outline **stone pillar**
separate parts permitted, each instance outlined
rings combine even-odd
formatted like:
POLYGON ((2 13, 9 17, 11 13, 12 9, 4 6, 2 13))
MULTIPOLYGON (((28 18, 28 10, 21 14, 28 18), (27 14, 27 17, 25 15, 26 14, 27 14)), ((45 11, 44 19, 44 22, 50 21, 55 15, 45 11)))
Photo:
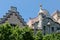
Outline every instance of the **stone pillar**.
POLYGON ((39 19, 38 28, 41 29, 42 29, 42 16, 43 15, 39 14, 39 19))
POLYGON ((34 34, 36 34, 37 30, 36 31, 37 27, 37 23, 34 23, 34 34))
POLYGON ((58 31, 57 30, 57 27, 54 27, 54 32, 58 31))

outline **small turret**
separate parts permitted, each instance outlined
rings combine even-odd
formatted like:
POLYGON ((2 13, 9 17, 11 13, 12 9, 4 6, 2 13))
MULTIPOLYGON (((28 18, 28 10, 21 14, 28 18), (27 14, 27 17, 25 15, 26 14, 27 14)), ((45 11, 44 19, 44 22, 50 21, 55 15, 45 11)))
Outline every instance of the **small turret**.
POLYGON ((42 5, 40 5, 40 9, 38 13, 38 17, 39 21, 38 26, 39 29, 42 29, 42 25, 43 21, 44 18, 49 17, 48 11, 42 8, 42 5))
POLYGON ((47 17, 49 17, 50 16, 47 10, 42 8, 42 5, 40 5, 40 9, 38 13, 39 16, 41 14, 47 17))

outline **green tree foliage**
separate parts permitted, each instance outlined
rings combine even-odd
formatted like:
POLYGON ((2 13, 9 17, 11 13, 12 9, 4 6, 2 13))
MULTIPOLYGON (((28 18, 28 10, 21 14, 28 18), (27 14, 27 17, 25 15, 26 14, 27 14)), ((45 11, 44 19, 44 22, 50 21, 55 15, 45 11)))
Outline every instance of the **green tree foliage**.
POLYGON ((43 40, 60 40, 60 33, 54 33, 52 34, 48 34, 44 36, 43 35, 43 40))
POLYGON ((60 40, 60 31, 59 33, 55 33, 55 38, 56 40, 60 40))
POLYGON ((18 26, 12 26, 8 23, 4 23, 6 24, 1 24, 0 27, 0 40, 34 40, 33 35, 33 31, 28 27, 21 28, 18 26))
POLYGON ((30 28, 26 26, 26 27, 23 28, 23 34, 22 32, 23 38, 25 40, 34 40, 33 36, 33 32, 30 28))
POLYGON ((44 40, 53 40, 52 37, 52 35, 50 34, 48 34, 44 36, 43 39, 44 40))
POLYGON ((43 38, 42 31, 40 30, 38 31, 37 32, 35 36, 35 40, 42 40, 43 38))
POLYGON ((32 29, 27 26, 26 26, 22 28, 20 28, 17 24, 16 26, 12 26, 8 23, 3 23, 5 24, 0 24, 0 40, 60 40, 60 33, 55 33, 51 34, 43 35, 41 30, 37 31, 37 33, 35 35, 32 29))

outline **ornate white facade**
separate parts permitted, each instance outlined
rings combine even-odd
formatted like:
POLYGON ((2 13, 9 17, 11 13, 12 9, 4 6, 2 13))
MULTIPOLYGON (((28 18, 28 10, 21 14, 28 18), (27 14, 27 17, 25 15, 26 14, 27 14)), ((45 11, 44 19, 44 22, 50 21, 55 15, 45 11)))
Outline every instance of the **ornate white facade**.
POLYGON ((27 23, 28 26, 35 30, 35 29, 39 30, 38 29, 42 30, 43 34, 48 34, 59 31, 60 29, 60 12, 58 11, 56 11, 52 16, 48 14, 50 13, 45 9, 42 9, 42 5, 40 5, 40 9, 38 13, 38 16, 34 18, 30 18, 30 19, 27 23))

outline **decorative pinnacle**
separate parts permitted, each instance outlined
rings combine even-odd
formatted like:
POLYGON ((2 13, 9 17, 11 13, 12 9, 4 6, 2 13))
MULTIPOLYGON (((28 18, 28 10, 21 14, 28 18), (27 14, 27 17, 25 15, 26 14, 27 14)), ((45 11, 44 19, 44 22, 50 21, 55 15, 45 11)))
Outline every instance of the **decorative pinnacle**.
POLYGON ((40 9, 42 9, 42 4, 40 4, 40 9))
POLYGON ((39 13, 43 12, 42 8, 42 4, 40 4, 40 9, 39 13))
POLYGON ((17 11, 17 8, 13 6, 11 6, 11 10, 13 11, 17 11))

